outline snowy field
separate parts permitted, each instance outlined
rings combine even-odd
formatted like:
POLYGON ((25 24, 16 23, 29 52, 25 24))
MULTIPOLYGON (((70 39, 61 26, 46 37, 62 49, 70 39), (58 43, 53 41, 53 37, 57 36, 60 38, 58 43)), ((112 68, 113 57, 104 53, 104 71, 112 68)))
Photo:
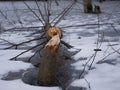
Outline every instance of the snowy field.
MULTIPOLYGON (((120 78, 119 80, 120 74, 120 1, 107 1, 103 3, 94 2, 94 4, 99 4, 101 7, 102 13, 98 15, 94 14, 84 14, 82 10, 83 7, 80 3, 76 5, 73 9, 57 26, 61 27, 64 32, 63 35, 63 40, 74 46, 71 50, 70 48, 69 51, 76 51, 82 49, 78 53, 71 57, 76 61, 70 65, 76 71, 80 72, 80 73, 73 73, 74 78, 70 85, 70 86, 75 87, 81 87, 86 89, 84 90, 120 90, 120 78), (79 71, 84 71, 84 77, 82 74, 82 78, 80 78, 81 74, 82 73, 79 71), (99 47, 100 51, 95 51, 95 49, 98 49, 99 47), (92 24, 94 25, 89 25, 92 24)), ((27 31, 18 32, 14 31, 12 32, 4 32, 0 33, 0 90, 10 90, 8 89, 15 90, 62 90, 58 87, 48 87, 34 86, 26 84, 19 78, 11 80, 4 80, 3 78, 8 75, 9 72, 18 72, 22 70, 26 70, 34 67, 31 63, 25 62, 21 60, 17 61, 10 61, 11 58, 26 50, 25 48, 21 47, 21 48, 17 50, 13 49, 3 50, 3 48, 5 48, 9 46, 6 42, 1 39, 3 39, 16 44, 25 41, 35 38, 35 36, 27 37, 31 35, 32 31, 27 32, 27 31)), ((26 11, 23 11, 19 12, 20 17, 19 20, 23 23, 21 24, 17 23, 18 19, 14 13, 15 12, 12 12, 8 9, 14 8, 10 5, 13 4, 10 2, 0 2, 0 10, 7 14, 10 21, 14 21, 14 23, 9 23, 2 15, 0 16, 1 30, 6 29, 8 29, 16 27, 22 27, 41 26, 42 24, 28 12, 26 15, 26 11), (9 17, 9 13, 4 12, 6 11, 11 12, 9 17)), ((14 3, 18 9, 27 9, 23 6, 22 2, 16 2, 14 3)), ((34 52, 30 51, 25 54, 19 57, 22 58, 29 57, 34 54, 32 53, 34 52)), ((24 45, 27 47, 30 47, 35 45, 38 43, 34 42, 33 42, 29 44, 24 45)), ((59 12, 60 7, 56 7, 56 12, 51 12, 55 14, 59 12)), ((34 8, 36 8, 33 2, 28 3, 34 8)), ((69 3, 66 2, 62 4, 64 9, 64 7, 69 3)), ((55 17, 53 15, 51 18, 55 17)))

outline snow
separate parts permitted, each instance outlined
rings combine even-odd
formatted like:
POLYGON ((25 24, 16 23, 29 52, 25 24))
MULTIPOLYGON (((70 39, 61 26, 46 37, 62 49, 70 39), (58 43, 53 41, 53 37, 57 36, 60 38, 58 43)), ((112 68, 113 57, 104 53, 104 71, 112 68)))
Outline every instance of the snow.
MULTIPOLYGON (((34 66, 32 64, 23 62, 24 61, 10 61, 9 59, 15 56, 24 51, 25 50, 0 50, 0 79, 8 74, 8 72, 19 72, 21 70, 27 70, 29 68, 33 68, 34 66)), ((10 90, 8 89, 15 90, 29 90, 27 89, 32 90, 62 90, 58 87, 44 87, 34 86, 28 85, 24 83, 23 82, 21 79, 17 79, 17 80, 8 81, 0 80, 0 90, 10 90)), ((29 52, 28 53, 21 56, 22 57, 27 57, 33 55, 33 53, 29 52)))
MULTIPOLYGON (((1 50, 0 55, 1 59, 0 60, 1 64, 0 62, 0 70, 1 68, 0 73, 0 78, 4 75, 11 71, 14 72, 18 72, 20 70, 27 70, 25 69, 32 67, 30 68, 34 67, 29 63, 25 63, 21 61, 10 61, 9 59, 15 56, 24 51, 25 50, 1 50)), ((28 56, 33 54, 29 52, 28 51, 29 55, 25 54, 27 55, 21 56, 24 57, 28 56)))
POLYGON ((20 80, 6 81, 4 81, 0 80, 0 86, 1 84, 0 90, 10 90, 8 89, 15 90, 62 90, 60 88, 56 87, 45 87, 33 86, 25 84, 20 80))
POLYGON ((20 32, 22 33, 18 32, 11 32, 13 33, 8 32, 1 34, 0 37, 2 39, 4 39, 12 43, 16 43, 15 44, 22 42, 27 40, 25 39, 30 40, 34 38, 32 37, 25 37, 31 33, 32 32, 26 32, 28 31, 24 32, 20 32))
MULTIPOLYGON (((98 37, 98 27, 97 25, 95 26, 86 26, 74 27, 62 28, 64 37, 62 39, 67 42, 74 47, 68 50, 72 52, 80 50, 78 53, 71 57, 75 58, 73 59, 76 61, 70 65, 74 68, 74 70, 80 71, 83 70, 86 63, 88 62, 88 63, 85 69, 88 73, 82 78, 75 78, 73 82, 71 82, 71 86, 78 87, 83 87, 87 89, 88 90, 120 90, 120 78, 119 80, 120 74, 120 54, 119 56, 120 50, 117 52, 112 54, 108 57, 103 60, 104 57, 115 51, 111 48, 111 46, 116 50, 120 48, 120 35, 110 26, 112 25, 103 25, 102 24, 99 29, 101 33, 100 32, 101 37, 103 32, 104 34, 104 38, 100 48, 102 50, 98 52, 93 63, 92 68, 92 69, 88 71, 88 69, 93 59, 94 58, 92 58, 89 63, 88 61, 95 52, 94 49, 98 49, 96 44, 98 37)), ((10 61, 10 57, 11 58, 19 54, 24 51, 25 51, 25 49, 21 50, 20 49, 16 50, 11 49, 9 50, 0 50, 0 86, 0 90, 10 90, 8 89, 15 90, 62 90, 58 87, 50 87, 34 86, 26 84, 20 79, 12 80, 9 81, 1 80, 1 78, 8 74, 8 72, 17 72, 21 70, 26 70, 35 67, 31 64, 26 62, 20 61, 10 61)), ((96 2, 94 3, 100 5, 102 10, 102 14, 99 15, 100 21, 101 24, 104 23, 113 23, 115 28, 119 33, 120 29, 120 24, 119 26, 120 20, 120 5, 119 7, 120 2, 118 1, 105 1, 107 2, 101 3, 96 2)), ((76 6, 76 10, 73 11, 58 24, 58 26, 63 27, 72 25, 73 26, 77 25, 90 24, 97 24, 98 22, 98 16, 94 14, 84 14, 84 13, 80 11, 76 11, 80 9, 76 6)), ((4 39, 16 44, 27 40, 33 39, 35 37, 27 37, 32 32, 6 32, 0 34, 0 38, 4 39)), ((37 21, 34 21, 35 17, 31 17, 32 15, 33 14, 29 13, 31 15, 26 15, 24 10, 24 12, 20 12, 21 15, 24 15, 20 17, 23 23, 22 25, 17 23, 13 25, 9 25, 6 23, 2 22, 3 25, 6 29, 16 27, 20 27, 25 26, 23 27, 36 26, 41 26, 42 24, 37 21)), ((3 6, 4 4, 0 2, 1 8, 2 6, 1 10, 7 9, 6 8, 6 7, 10 6, 10 10, 13 7, 6 2, 4 2, 5 6, 3 6)), ((20 56, 20 58, 30 57, 34 53, 32 51, 28 51, 30 52, 24 54, 24 55, 20 56)), ((17 7, 20 9, 24 9, 24 5, 21 2, 17 2, 19 3, 17 7)), ((0 49, 6 47, 1 39, 0 42, 0 49)), ((36 42, 32 42, 28 44, 26 45, 28 46, 32 46, 36 45, 36 42)), ((30 2, 30 6, 31 4, 34 9, 37 6, 34 6, 35 3, 30 2)), ((59 11, 54 12, 51 13, 55 14, 59 11)), ((62 8, 67 4, 64 3, 62 8)), ((57 7, 55 9, 60 9, 61 8, 57 7)), ((10 20, 12 15, 13 14, 10 14, 10 20)), ((0 20, 4 19, 0 17, 0 20)), ((78 6, 81 8, 83 7, 78 6)))
POLYGON ((119 86, 120 82, 120 78, 119 80, 120 72, 119 74, 120 67, 118 67, 111 65, 106 64, 102 64, 100 65, 96 65, 96 69, 95 70, 91 70, 87 76, 86 75, 85 79, 79 79, 75 80, 72 84, 72 86, 85 87, 89 90, 88 83, 90 84, 91 90, 97 90, 95 89, 100 90, 119 90, 120 88, 120 84, 119 86))
MULTIPOLYGON (((71 84, 72 86, 77 87, 83 87, 87 89, 88 90, 119 90, 120 88, 120 78, 119 80, 120 72, 120 61, 119 63, 120 56, 118 53, 114 53, 112 54, 104 60, 103 59, 103 63, 101 63, 97 64, 98 61, 102 61, 102 59, 114 51, 111 47, 109 47, 108 40, 115 50, 118 50, 120 47, 119 45, 120 41, 120 35, 113 30, 110 25, 102 26, 101 24, 100 29, 100 31, 104 32, 105 35, 104 40, 100 48, 102 51, 97 52, 97 54, 95 58, 95 60, 92 66, 94 68, 88 71, 89 65, 91 64, 92 60, 88 63, 85 69, 85 70, 89 72, 84 76, 85 77, 80 79, 76 78, 71 84), (109 61, 108 63, 104 61, 109 61)), ((68 35, 70 32, 72 32, 72 36, 70 33, 70 36, 67 36, 67 38, 64 37, 70 44, 74 46, 74 48, 79 48, 82 50, 75 55, 73 57, 76 61, 76 62, 71 64, 72 67, 74 67, 74 69, 80 71, 84 69, 84 66, 90 58, 95 52, 94 49, 96 49, 97 34, 97 26, 92 28, 88 26, 88 29, 86 25, 86 29, 85 27, 80 27, 79 29, 75 28, 69 28, 69 31, 64 30, 67 32, 68 35), (81 38, 82 39, 78 39, 79 35, 81 38)), ((115 1, 114 3, 109 1, 98 5, 102 6, 102 10, 104 7, 104 13, 111 12, 112 12, 112 16, 110 16, 108 17, 107 15, 103 14, 100 15, 100 23, 114 23, 119 22, 118 17, 120 18, 117 14, 119 13, 118 8, 120 8, 120 7, 116 7, 120 2, 116 3, 115 1), (115 11, 110 8, 106 8, 109 4, 109 7, 114 7, 115 11), (110 18, 110 20, 107 19, 110 18), (114 12, 116 13, 113 13, 114 12)), ((96 15, 94 19, 93 20, 94 15, 89 15, 88 18, 86 14, 86 17, 85 15, 83 20, 82 18, 84 17, 80 17, 78 16, 80 21, 83 21, 79 23, 79 24, 92 23, 97 23, 96 15)), ((120 25, 116 25, 118 24, 114 25, 116 30, 119 32, 120 30, 120 25)), ((72 21, 72 24, 78 24, 77 22, 72 21)), ((69 24, 71 24, 70 22, 69 24)), ((74 52, 74 49, 73 50, 74 52)))
POLYGON ((79 79, 81 80, 78 79, 76 80, 73 82, 72 81, 72 86, 83 87, 88 87, 88 82, 84 79, 79 79))

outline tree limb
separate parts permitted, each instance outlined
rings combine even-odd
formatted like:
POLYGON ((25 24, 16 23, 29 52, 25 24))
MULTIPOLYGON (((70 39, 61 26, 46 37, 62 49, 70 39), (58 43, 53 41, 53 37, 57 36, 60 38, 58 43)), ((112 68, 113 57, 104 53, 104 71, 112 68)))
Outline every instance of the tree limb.
POLYGON ((26 50, 23 52, 14 57, 9 60, 11 60, 15 59, 16 61, 16 57, 17 58, 23 54, 33 49, 38 47, 38 46, 42 45, 47 41, 45 41, 41 43, 36 45, 36 46, 31 47, 30 49, 26 50))
POLYGON ((74 47, 64 41, 62 40, 61 39, 61 43, 66 46, 66 47, 70 49, 71 48, 72 48, 74 47))
POLYGON ((9 49, 15 46, 16 47, 17 47, 23 44, 31 42, 36 40, 45 39, 45 37, 41 37, 37 38, 26 41, 23 42, 18 44, 12 44, 12 46, 5 48, 3 49, 9 49))

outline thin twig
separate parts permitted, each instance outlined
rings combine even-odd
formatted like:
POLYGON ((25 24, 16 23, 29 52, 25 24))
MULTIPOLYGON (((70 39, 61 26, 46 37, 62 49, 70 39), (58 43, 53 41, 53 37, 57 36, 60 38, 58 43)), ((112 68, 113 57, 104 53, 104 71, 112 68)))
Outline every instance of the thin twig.
POLYGON ((16 57, 17 58, 23 54, 33 49, 38 47, 38 46, 42 45, 47 41, 45 41, 41 43, 36 45, 36 46, 31 47, 30 49, 26 50, 23 52, 14 57, 9 60, 11 60, 15 59, 16 61, 16 57))
POLYGON ((22 24, 21 19, 20 21, 20 17, 15 6, 13 0, 12 3, 11 1, 14 13, 15 14, 17 19, 20 24, 22 24))
POLYGON ((13 47, 16 47, 17 45, 17 47, 26 43, 27 43, 38 40, 43 39, 45 39, 45 37, 38 37, 40 38, 30 39, 32 40, 25 41, 21 43, 16 44, 12 44, 12 46, 5 48, 3 49, 9 49, 13 47))
MULTIPOLYGON (((86 23, 86 24, 73 25, 67 26, 61 26, 61 28, 66 28, 77 27, 90 26, 96 26, 99 24, 95 23, 91 23, 93 24, 86 23)), ((113 25, 118 25, 120 24, 110 23, 100 23, 99 25, 108 25, 115 24, 113 25)))
POLYGON ((94 53, 88 60, 85 64, 84 67, 82 71, 78 77, 80 79, 84 73, 87 65, 94 56, 94 53))
POLYGON ((87 83, 89 88, 89 90, 91 90, 90 82, 88 82, 88 81, 85 77, 84 79, 87 83))
POLYGON ((66 13, 70 12, 69 11, 73 6, 76 2, 73 0, 73 2, 71 4, 64 12, 56 22, 55 22, 53 26, 56 26, 66 14, 66 13))
POLYGON ((39 1, 35 0, 35 2, 37 6, 37 7, 42 19, 44 22, 45 24, 45 20, 41 10, 38 4, 38 2, 39 1))
POLYGON ((108 42, 109 46, 114 50, 112 51, 116 51, 119 55, 120 53, 120 52, 115 49, 110 43, 108 40, 108 42))
POLYGON ((111 24, 111 26, 115 32, 119 35, 120 35, 120 32, 115 28, 113 24, 111 24))
POLYGON ((70 49, 71 48, 72 48, 74 47, 64 41, 62 40, 61 39, 61 43, 66 46, 66 47, 70 49))
POLYGON ((0 38, 0 40, 2 40, 12 45, 17 45, 7 40, 0 38))
POLYGON ((90 65, 88 70, 91 70, 91 68, 93 64, 93 62, 94 62, 97 55, 97 52, 99 51, 95 51, 95 53, 93 57, 93 59, 90 65))
POLYGON ((33 11, 29 5, 24 1, 23 2, 32 13, 38 18, 40 22, 44 25, 43 21, 42 21, 38 15, 37 15, 35 11, 33 11))
POLYGON ((57 19, 64 13, 65 13, 68 8, 69 8, 71 4, 69 5, 60 13, 50 22, 52 23, 57 19))
POLYGON ((120 51, 120 48, 110 53, 103 58, 96 63, 99 63, 103 61, 108 57, 113 54, 120 51))

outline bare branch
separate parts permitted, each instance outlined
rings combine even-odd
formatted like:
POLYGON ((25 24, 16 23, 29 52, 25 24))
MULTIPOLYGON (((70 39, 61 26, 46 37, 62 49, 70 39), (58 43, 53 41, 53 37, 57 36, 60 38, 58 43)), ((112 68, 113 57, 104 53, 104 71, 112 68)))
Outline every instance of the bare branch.
POLYGON ((37 6, 37 7, 42 19, 44 22, 45 24, 45 20, 41 10, 38 4, 37 0, 35 0, 35 2, 37 6))
POLYGON ((36 12, 32 10, 28 4, 24 1, 23 2, 32 13, 38 18, 43 25, 44 25, 43 21, 41 20, 39 16, 35 13, 36 12))
POLYGON ((120 48, 110 53, 103 58, 96 63, 99 63, 103 61, 108 57, 113 54, 120 51, 120 48))
POLYGON ((62 40, 61 39, 61 43, 66 46, 66 47, 70 49, 71 48, 72 48, 74 47, 64 41, 62 40))
POLYGON ((15 16, 16 14, 16 17, 19 23, 22 24, 21 20, 20 22, 20 17, 16 8, 13 1, 12 2, 12 6, 14 10, 13 9, 15 16))
POLYGON ((7 40, 0 38, 0 40, 2 40, 12 45, 16 45, 15 44, 7 40))
POLYGON ((12 44, 12 46, 5 48, 3 49, 9 49, 13 47, 17 47, 23 44, 31 42, 36 40, 45 39, 45 37, 40 37, 38 38, 37 38, 26 41, 23 42, 18 44, 12 44))
POLYGON ((15 59, 16 61, 16 57, 17 58, 23 54, 33 49, 38 47, 39 46, 44 44, 45 43, 47 42, 45 41, 41 43, 36 45, 36 46, 31 47, 30 49, 26 50, 23 52, 12 58, 9 60, 14 60, 15 59))
POLYGON ((91 68, 93 64, 93 62, 94 62, 98 51, 95 51, 95 53, 93 57, 93 59, 90 65, 88 70, 91 70, 91 68))
POLYGON ((56 23, 52 26, 56 26, 61 20, 71 9, 76 2, 73 0, 73 2, 69 5, 67 9, 64 10, 64 11, 57 21, 58 22, 54 22, 56 23))
POLYGON ((118 52, 116 53, 120 54, 120 52, 113 47, 108 40, 108 42, 109 46, 114 50, 112 51, 118 52))
POLYGON ((89 90, 91 90, 90 82, 88 82, 88 81, 85 77, 84 79, 87 83, 89 88, 89 90))
MULTIPOLYGON (((65 26, 60 27, 63 28, 67 28, 76 27, 89 26, 97 26, 98 24, 95 23, 91 24, 86 23, 86 24, 77 25, 65 26)), ((99 25, 109 25, 113 24, 114 25, 114 23, 100 23, 99 25)), ((115 25, 119 25, 120 24, 115 24, 115 25)))
POLYGON ((86 67, 92 58, 94 57, 95 53, 94 53, 85 64, 83 69, 79 76, 78 75, 79 79, 80 79, 84 73, 86 68, 86 67))
POLYGON ((0 10, 1 15, 6 19, 8 19, 6 15, 0 10))
POLYGON ((119 35, 120 35, 120 32, 115 28, 113 24, 111 24, 111 26, 115 32, 119 35))

